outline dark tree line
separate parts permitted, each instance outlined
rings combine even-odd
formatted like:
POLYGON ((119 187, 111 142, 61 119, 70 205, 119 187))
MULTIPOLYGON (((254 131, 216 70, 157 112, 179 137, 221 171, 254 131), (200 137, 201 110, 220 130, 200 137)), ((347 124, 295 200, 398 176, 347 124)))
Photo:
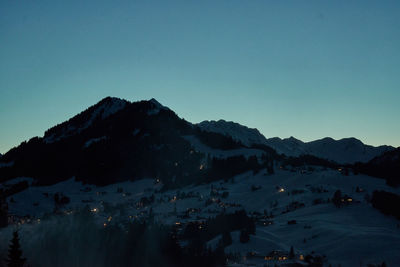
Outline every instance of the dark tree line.
POLYGON ((336 162, 319 158, 315 156, 309 155, 301 155, 298 157, 285 157, 283 160, 282 165, 285 166, 289 165, 295 167, 307 166, 308 165, 320 166, 328 168, 336 168, 339 166, 336 162))
POLYGON ((224 135, 219 133, 211 132, 204 131, 197 127, 194 132, 196 137, 204 144, 210 147, 215 149, 228 150, 240 148, 242 148, 245 146, 240 142, 235 140, 230 136, 224 135))
POLYGON ((6 200, 6 196, 3 190, 4 189, 0 189, 0 228, 6 227, 8 224, 8 205, 6 200))
POLYGON ((202 242, 206 242, 214 238, 219 235, 223 235, 230 232, 244 229, 247 233, 251 234, 255 234, 256 227, 253 218, 248 217, 245 210, 241 210, 234 213, 228 214, 222 213, 217 215, 216 217, 207 219, 204 223, 193 222, 189 222, 186 227, 183 234, 182 238, 190 240, 199 240, 202 242))
POLYGON ((251 156, 247 159, 243 156, 232 156, 234 157, 222 158, 213 158, 211 161, 210 167, 207 171, 206 176, 207 176, 206 181, 207 182, 214 180, 223 179, 227 180, 232 177, 238 174, 251 170, 256 172, 260 170, 262 166, 258 161, 257 156, 251 156))
POLYGON ((390 192, 382 191, 374 191, 372 195, 371 202, 372 206, 380 211, 385 214, 393 216, 400 220, 400 196, 396 194, 390 192))
POLYGON ((362 173, 367 175, 385 179, 387 184, 391 186, 400 186, 400 148, 390 151, 386 152, 379 156, 366 163, 355 163, 352 167, 356 173, 362 173))

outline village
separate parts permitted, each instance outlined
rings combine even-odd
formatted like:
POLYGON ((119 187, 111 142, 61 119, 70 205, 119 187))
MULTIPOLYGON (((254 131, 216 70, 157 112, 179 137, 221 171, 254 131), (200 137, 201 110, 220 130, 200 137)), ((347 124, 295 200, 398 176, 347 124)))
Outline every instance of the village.
POLYGON ((149 179, 133 183, 128 182, 107 187, 96 187, 77 183, 72 180, 63 185, 72 189, 60 193, 56 187, 30 188, 25 192, 13 196, 13 200, 9 202, 9 224, 22 226, 26 224, 39 224, 54 216, 75 216, 83 211, 89 212, 100 227, 124 227, 131 222, 138 221, 160 223, 171 226, 182 247, 187 246, 190 239, 188 229, 195 233, 208 239, 207 246, 214 247, 220 242, 224 229, 210 232, 209 225, 216 218, 221 218, 244 211, 244 216, 248 217, 255 225, 254 234, 249 234, 247 238, 240 240, 241 231, 240 226, 231 232, 232 245, 226 245, 225 249, 230 263, 241 262, 242 264, 255 262, 273 265, 287 263, 307 264, 312 261, 328 262, 330 258, 315 249, 303 249, 323 238, 318 226, 312 221, 298 215, 305 211, 321 207, 332 209, 346 209, 354 205, 361 205, 368 200, 368 191, 361 181, 357 187, 352 185, 338 194, 337 188, 328 183, 312 183, 308 177, 318 177, 346 177, 339 172, 340 176, 331 171, 316 171, 306 174, 299 171, 295 174, 305 179, 302 186, 298 181, 291 186, 293 172, 282 170, 280 176, 288 180, 277 183, 270 181, 274 176, 266 176, 262 173, 255 176, 249 175, 238 176, 234 181, 218 181, 208 184, 191 186, 187 188, 176 190, 162 191, 160 182, 155 179, 149 179), (270 235, 281 229, 291 232, 295 231, 298 240, 283 246, 261 245, 265 237, 276 243, 276 238, 270 235), (35 199, 26 214, 19 212, 13 213, 17 206, 23 202, 25 198, 35 199), (290 253, 292 246, 294 251, 290 253))

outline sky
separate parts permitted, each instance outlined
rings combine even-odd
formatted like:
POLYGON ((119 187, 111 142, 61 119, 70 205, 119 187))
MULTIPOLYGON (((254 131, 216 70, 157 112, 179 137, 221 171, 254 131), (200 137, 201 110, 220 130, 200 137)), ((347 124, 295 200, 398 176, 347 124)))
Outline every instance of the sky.
POLYGON ((134 101, 154 98, 190 122, 223 119, 240 123, 252 128, 256 128, 268 138, 277 136, 282 138, 293 136, 306 142, 328 136, 336 139, 355 137, 368 144, 400 146, 400 1, 340 1, 205 0, 201 1, 182 0, 138 1, 61 1, 1 0, 0 5, 0 154, 34 136, 43 136, 45 130, 68 119, 107 96, 112 96, 134 101))

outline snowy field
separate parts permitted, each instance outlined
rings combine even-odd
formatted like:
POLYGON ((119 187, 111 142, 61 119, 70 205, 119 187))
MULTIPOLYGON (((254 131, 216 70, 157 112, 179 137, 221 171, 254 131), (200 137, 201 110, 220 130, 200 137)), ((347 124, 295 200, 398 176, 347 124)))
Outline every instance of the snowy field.
MULTIPOLYGON (((103 187, 82 184, 72 178, 52 186, 31 187, 8 198, 9 213, 15 216, 15 223, 24 231, 30 232, 44 222, 49 215, 55 213, 65 217, 87 206, 95 216, 100 227, 149 216, 150 208, 156 220, 164 224, 181 224, 213 217, 223 211, 230 213, 244 208, 249 215, 258 217, 256 235, 251 235, 249 243, 239 243, 239 232, 232 232, 233 244, 225 248, 225 252, 238 253, 242 255, 240 262, 231 264, 242 265, 253 264, 261 266, 268 263, 263 257, 272 251, 289 251, 292 245, 297 255, 326 255, 328 265, 339 266, 365 266, 370 263, 386 262, 388 266, 398 266, 400 262, 400 234, 399 221, 392 217, 385 216, 371 206, 367 200, 374 190, 382 190, 400 193, 399 189, 388 187, 383 180, 361 175, 344 176, 337 170, 324 170, 316 168, 310 172, 279 170, 274 174, 269 176, 264 169, 257 174, 249 173, 241 174, 226 182, 221 180, 210 184, 190 186, 176 190, 161 192, 162 184, 152 179, 145 179, 133 182, 125 182, 103 187), (337 189, 348 196, 345 207, 336 208, 330 200, 337 189), (57 194, 67 196, 70 200, 68 204, 56 206, 53 195, 57 194), (244 257, 252 252, 261 257, 244 257), (268 220, 262 220, 264 214, 268 215, 268 220), (356 192, 358 186, 362 192, 356 192), (228 192, 222 197, 222 192, 228 192)), ((4 250, 15 226, 0 230, 0 250, 4 250)), ((210 247, 216 244, 220 236, 209 242, 210 247)), ((7 186, 22 179, 7 182, 7 186)))

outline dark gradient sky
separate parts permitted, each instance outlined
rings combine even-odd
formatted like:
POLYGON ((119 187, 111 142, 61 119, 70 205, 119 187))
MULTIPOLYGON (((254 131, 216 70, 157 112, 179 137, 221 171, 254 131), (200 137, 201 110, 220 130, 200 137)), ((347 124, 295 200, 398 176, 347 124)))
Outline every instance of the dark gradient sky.
POLYGON ((132 101, 155 98, 192 123, 207 119, 221 119, 232 120, 258 129, 267 137, 294 137, 307 141, 329 136, 336 139, 354 136, 369 144, 386 144, 400 146, 400 1, 260 1, 256 0, 202 1, 30 1, 14 1, 2 0, 0 4, 0 153, 5 152, 22 141, 37 135, 41 137, 46 129, 69 118, 108 95, 124 98, 132 101))

